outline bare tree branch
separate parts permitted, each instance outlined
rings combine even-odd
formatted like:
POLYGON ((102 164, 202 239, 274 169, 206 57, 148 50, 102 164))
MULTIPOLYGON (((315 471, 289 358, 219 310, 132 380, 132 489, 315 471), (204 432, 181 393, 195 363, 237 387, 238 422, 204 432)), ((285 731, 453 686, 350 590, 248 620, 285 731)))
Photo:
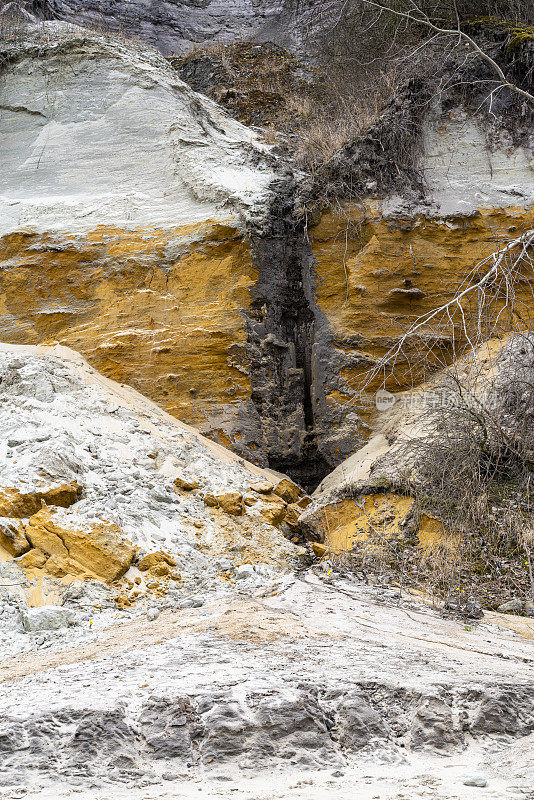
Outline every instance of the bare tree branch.
POLYGON ((517 306, 516 288, 523 279, 522 266, 525 262, 532 266, 532 261, 528 251, 534 244, 534 229, 530 229, 518 237, 510 241, 482 261, 476 262, 465 277, 452 298, 445 303, 420 315, 404 332, 393 347, 367 372, 359 389, 363 392, 380 374, 385 378, 392 373, 400 358, 404 358, 410 365, 410 356, 404 349, 418 336, 424 351, 418 350, 417 359, 419 365, 433 352, 432 337, 425 353, 425 342, 429 333, 442 335, 448 330, 453 349, 460 343, 466 343, 475 358, 477 348, 497 331, 505 313, 509 324, 515 317, 526 326, 517 306), (475 305, 470 314, 465 308, 470 301, 475 305))
POLYGON ((476 41, 459 27, 455 29, 442 28, 433 23, 427 15, 412 1, 413 11, 405 12, 387 6, 373 0, 361 0, 367 5, 385 11, 413 22, 421 24, 440 35, 458 37, 470 46, 475 53, 490 66, 498 76, 503 86, 534 104, 534 95, 510 82, 497 62, 492 58, 478 45, 476 41))

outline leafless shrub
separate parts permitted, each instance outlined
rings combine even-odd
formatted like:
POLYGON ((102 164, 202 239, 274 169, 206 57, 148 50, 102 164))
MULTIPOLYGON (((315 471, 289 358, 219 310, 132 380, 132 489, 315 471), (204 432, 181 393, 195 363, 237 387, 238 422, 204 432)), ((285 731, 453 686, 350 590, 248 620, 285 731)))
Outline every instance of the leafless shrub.
POLYGON ((534 335, 531 317, 534 231, 530 229, 500 246, 491 256, 477 260, 455 290, 433 309, 409 321, 394 346, 372 367, 359 387, 364 389, 381 377, 384 384, 401 362, 411 368, 414 390, 425 371, 428 382, 403 400, 408 428, 388 457, 387 474, 396 473, 395 490, 415 498, 417 512, 440 520, 446 535, 424 551, 413 534, 418 528, 418 520, 399 534, 400 539, 385 537, 380 546, 384 554, 377 560, 375 542, 357 547, 359 563, 397 562, 397 573, 407 582, 423 582, 441 596, 454 598, 457 607, 465 607, 474 594, 492 607, 510 596, 534 598, 533 560, 534 546, 534 335), (439 365, 441 373, 430 374, 439 365))
POLYGON ((533 544, 534 502, 534 333, 514 335, 502 348, 494 342, 481 349, 487 357, 469 358, 464 364, 449 370, 435 389, 441 401, 436 407, 424 409, 426 430, 430 426, 434 434, 407 442, 414 477, 406 482, 421 511, 435 515, 455 540, 449 561, 441 565, 442 590, 447 584, 461 593, 494 585, 494 595, 534 596, 530 562, 533 544))
POLYGON ((29 12, 26 7, 28 5, 22 0, 0 0, 0 39, 7 41, 16 41, 21 38, 24 27, 29 22, 35 23, 37 21, 34 15, 29 12))
POLYGON ((381 377, 384 384, 401 362, 412 370, 413 387, 438 367, 446 369, 428 382, 416 396, 431 398, 431 403, 412 411, 411 430, 422 431, 399 445, 398 462, 406 465, 403 477, 406 492, 416 498, 420 512, 436 516, 455 540, 453 546, 427 552, 425 567, 429 579, 443 595, 455 591, 459 599, 477 585, 481 587, 493 576, 496 594, 526 592, 527 580, 533 593, 531 558, 533 542, 534 510, 531 484, 534 476, 534 336, 531 329, 534 230, 530 229, 502 245, 491 255, 476 261, 453 293, 433 309, 407 322, 394 346, 373 366, 359 386, 364 389, 381 377))
MULTIPOLYGON (((487 356, 476 361, 472 359, 448 372, 419 398, 422 402, 415 410, 409 411, 411 429, 421 432, 399 443, 395 456, 397 468, 395 483, 389 479, 390 490, 398 496, 404 494, 415 501, 405 526, 392 526, 390 518, 371 526, 368 537, 354 543, 343 553, 340 548, 328 557, 337 565, 379 582, 395 582, 401 590, 405 587, 423 589, 455 610, 468 613, 478 606, 494 608, 509 598, 534 599, 534 331, 514 336, 502 348, 495 343, 487 348, 487 356), (433 541, 419 538, 423 518, 433 523, 433 541)), ((330 540, 338 542, 335 530, 330 530, 330 540)))
MULTIPOLYGON (((534 5, 530 0, 526 4, 467 0, 462 3, 446 0, 416 3, 412 0, 350 0, 337 9, 337 17, 314 43, 322 69, 334 91, 339 87, 343 101, 331 103, 335 145, 343 138, 336 134, 344 128, 335 124, 338 117, 356 122, 343 130, 348 137, 331 163, 326 163, 315 188, 315 200, 330 203, 333 195, 342 200, 356 200, 365 193, 366 181, 359 178, 369 150, 362 133, 381 146, 384 162, 391 164, 389 179, 398 170, 406 188, 417 187, 409 177, 416 169, 421 150, 416 136, 403 134, 402 127, 405 121, 413 134, 412 120, 423 121, 430 102, 438 100, 444 108, 463 104, 474 113, 486 116, 487 131, 499 132, 504 126, 515 142, 524 143, 528 140, 534 118, 534 68, 532 60, 534 5), (354 114, 343 114, 343 108, 351 98, 358 98, 353 105, 354 114), (406 111, 398 101, 403 87, 406 111), (405 145, 412 140, 416 146, 397 148, 398 141, 405 145), (380 125, 382 112, 386 115, 387 125, 380 125), (417 92, 405 91, 411 85, 418 88, 417 92), (382 136, 387 130, 390 134, 383 143, 382 136), (371 97, 376 108, 368 108, 371 97), (363 146, 362 159, 357 158, 363 146)), ((304 166, 310 161, 315 172, 321 165, 321 158, 331 155, 330 149, 310 159, 307 150, 315 151, 313 138, 310 147, 305 148, 304 166)), ((392 187, 382 185, 378 168, 377 194, 388 192, 392 187)), ((377 151, 372 166, 380 166, 380 155, 377 151)))

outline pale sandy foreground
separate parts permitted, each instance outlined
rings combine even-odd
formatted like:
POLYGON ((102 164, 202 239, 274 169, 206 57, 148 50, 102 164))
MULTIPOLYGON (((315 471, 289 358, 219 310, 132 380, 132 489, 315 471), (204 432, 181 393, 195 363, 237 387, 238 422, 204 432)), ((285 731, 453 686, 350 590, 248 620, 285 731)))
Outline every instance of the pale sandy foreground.
POLYGON ((2 663, 3 776, 0 797, 65 798, 193 798, 364 798, 533 798, 534 770, 533 723, 534 620, 488 613, 479 625, 441 618, 428 604, 406 596, 399 602, 393 589, 377 590, 319 570, 296 577, 290 576, 252 592, 234 590, 201 608, 163 612, 150 625, 143 619, 122 620, 97 632, 88 629, 75 645, 64 639, 48 649, 2 663), (483 776, 487 787, 464 786, 469 776, 483 776), (29 769, 29 750, 41 764, 39 772, 29 769))
MULTIPOLYGON (((93 800, 206 797, 211 798, 421 798, 532 798, 534 709, 534 619, 487 612, 481 621, 447 618, 431 602, 387 586, 372 586, 310 559, 261 513, 270 495, 251 492, 257 482, 278 479, 195 434, 136 393, 102 378, 69 350, 0 346, 0 465, 4 485, 35 492, 43 482, 79 484, 83 490, 69 508, 46 511, 58 519, 77 519, 84 531, 93 518, 114 522, 142 552, 169 551, 180 573, 159 583, 145 578, 139 559, 113 584, 48 573, 49 565, 33 569, 6 553, 0 567, 2 589, 0 607, 0 798, 59 798, 73 796, 93 800), (205 493, 230 490, 252 499, 236 517, 204 503, 205 493), (196 479, 199 489, 189 492, 174 490, 176 478, 196 479), (140 593, 127 604, 117 602, 117 584, 123 593, 138 585, 140 593)), ((8 523, 32 526, 11 507, 8 523)))
MULTIPOLYGON (((486 771, 489 785, 485 788, 464 786, 464 778, 472 772, 472 752, 468 758, 457 758, 449 763, 432 757, 415 757, 405 764, 367 764, 336 771, 314 771, 304 776, 298 773, 276 774, 254 778, 240 778, 230 783, 225 779, 207 781, 203 778, 171 781, 161 786, 135 789, 93 790, 88 791, 57 787, 31 795, 43 800, 49 800, 53 798, 74 797, 84 800, 122 800, 127 797, 136 800, 155 800, 160 797, 178 800, 199 797, 214 800, 231 797, 240 800, 321 800, 329 797, 338 800, 412 800, 418 798, 439 798, 443 800, 468 800, 476 798, 499 800, 506 798, 532 798, 534 793, 529 787, 532 783, 534 741, 532 737, 520 747, 511 747, 507 758, 486 771), (514 762, 516 770, 530 769, 530 780, 514 775, 508 762, 514 762)), ((15 797, 16 793, 7 796, 15 797)))

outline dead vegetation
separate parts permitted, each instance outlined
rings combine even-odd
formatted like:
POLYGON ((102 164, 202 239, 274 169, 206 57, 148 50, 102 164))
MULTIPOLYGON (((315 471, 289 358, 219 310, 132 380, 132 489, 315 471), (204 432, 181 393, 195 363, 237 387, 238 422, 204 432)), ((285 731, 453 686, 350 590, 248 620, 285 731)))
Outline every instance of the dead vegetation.
MULTIPOLYGON (((408 186, 412 186, 420 150, 414 122, 420 123, 436 99, 445 109, 461 101, 478 113, 486 115, 488 128, 507 126, 514 139, 528 136, 534 112, 530 107, 521 109, 522 93, 529 97, 533 82, 533 69, 530 56, 531 28, 521 22, 482 18, 461 21, 461 36, 429 31, 415 20, 388 14, 384 10, 360 3, 357 14, 352 3, 346 5, 337 23, 307 45, 313 57, 307 61, 274 44, 243 42, 197 49, 185 56, 169 59, 184 80, 225 107, 227 111, 245 124, 262 128, 269 143, 277 143, 290 152, 299 166, 313 176, 315 200, 331 202, 332 198, 355 199, 365 193, 366 183, 356 172, 367 162, 370 141, 376 154, 371 168, 381 156, 388 165, 389 182, 396 177, 402 182, 408 176, 408 186), (474 43, 471 51, 466 51, 465 37, 474 43), (502 72, 500 78, 491 64, 502 72)), ((391 187, 381 185, 379 169, 377 191, 388 191, 391 187)), ((447 21, 436 12, 428 19, 447 21)))
POLYGON ((196 49, 188 55, 169 59, 182 78, 196 90, 208 95, 244 124, 262 128, 267 142, 288 148, 299 166, 313 173, 343 147, 345 143, 363 134, 373 123, 393 96, 398 84, 394 68, 378 74, 373 91, 359 84, 349 85, 344 76, 330 69, 325 62, 311 66, 288 51, 271 43, 259 44, 241 42, 232 44, 221 44, 196 49))
MULTIPOLYGON (((452 293, 422 316, 400 320, 401 332, 395 343, 364 377, 360 391, 380 378, 385 386, 400 361, 411 371, 414 391, 424 379, 428 381, 404 400, 408 431, 383 466, 388 475, 396 474, 395 489, 416 499, 414 525, 408 525, 396 536, 384 536, 384 531, 373 531, 368 542, 361 543, 349 557, 353 563, 378 574, 391 569, 407 583, 425 585, 460 608, 467 608, 474 598, 485 607, 494 607, 511 597, 534 600, 534 365, 533 300, 534 232, 530 229, 501 245, 491 256, 477 260, 452 293), (439 520, 447 534, 428 548, 422 548, 416 536, 418 516, 424 513, 439 520)), ((378 475, 380 464, 373 468, 378 475)))
POLYGON ((314 113, 314 100, 308 91, 312 75, 311 70, 301 63, 287 50, 272 43, 260 44, 239 42, 230 44, 217 44, 195 49, 187 55, 169 59, 182 78, 198 91, 203 92, 222 105, 234 116, 247 125, 261 126, 270 130, 289 131, 303 119, 314 113))
POLYGON ((412 440, 409 444, 416 478, 407 481, 421 511, 435 515, 455 541, 446 558, 429 565, 438 576, 440 591, 457 592, 460 603, 465 593, 490 593, 502 601, 511 597, 534 600, 534 585, 531 566, 534 547, 534 333, 516 334, 501 348, 492 349, 491 343, 485 346, 486 358, 469 358, 467 366, 460 365, 447 372, 440 385, 441 402, 435 408, 425 409, 425 424, 435 431, 434 435, 412 440))
POLYGON ((29 23, 34 23, 37 21, 35 16, 26 9, 27 4, 21 0, 0 0, 0 39, 11 41, 16 41, 21 37, 22 31, 24 26, 29 23))
POLYGON ((477 607, 493 609, 513 598, 522 603, 534 601, 534 332, 526 331, 484 344, 476 354, 469 354, 415 394, 402 410, 408 425, 391 451, 373 466, 373 477, 365 491, 392 491, 415 501, 405 523, 393 524, 391 514, 371 524, 368 536, 355 543, 348 552, 332 556, 335 562, 380 582, 394 580, 397 584, 425 589, 457 611, 470 613, 477 607), (421 539, 419 534, 422 517, 438 521, 428 542, 421 539))

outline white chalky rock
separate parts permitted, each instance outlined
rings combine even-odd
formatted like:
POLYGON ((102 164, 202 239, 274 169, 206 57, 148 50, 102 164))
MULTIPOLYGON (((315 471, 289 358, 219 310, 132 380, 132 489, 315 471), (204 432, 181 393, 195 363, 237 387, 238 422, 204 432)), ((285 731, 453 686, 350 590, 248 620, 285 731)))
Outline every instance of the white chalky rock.
POLYGON ((235 571, 235 578, 238 580, 246 580, 254 576, 255 572, 253 566, 249 564, 243 564, 238 567, 235 571))
POLYGON ((23 627, 26 632, 34 632, 48 630, 57 630, 71 626, 76 624, 76 616, 74 612, 66 608, 51 606, 43 606, 35 608, 29 608, 23 611, 22 618, 23 627))
POLYGON ((462 785, 469 786, 483 788, 487 786, 487 780, 484 776, 480 775, 473 775, 465 778, 462 785))

